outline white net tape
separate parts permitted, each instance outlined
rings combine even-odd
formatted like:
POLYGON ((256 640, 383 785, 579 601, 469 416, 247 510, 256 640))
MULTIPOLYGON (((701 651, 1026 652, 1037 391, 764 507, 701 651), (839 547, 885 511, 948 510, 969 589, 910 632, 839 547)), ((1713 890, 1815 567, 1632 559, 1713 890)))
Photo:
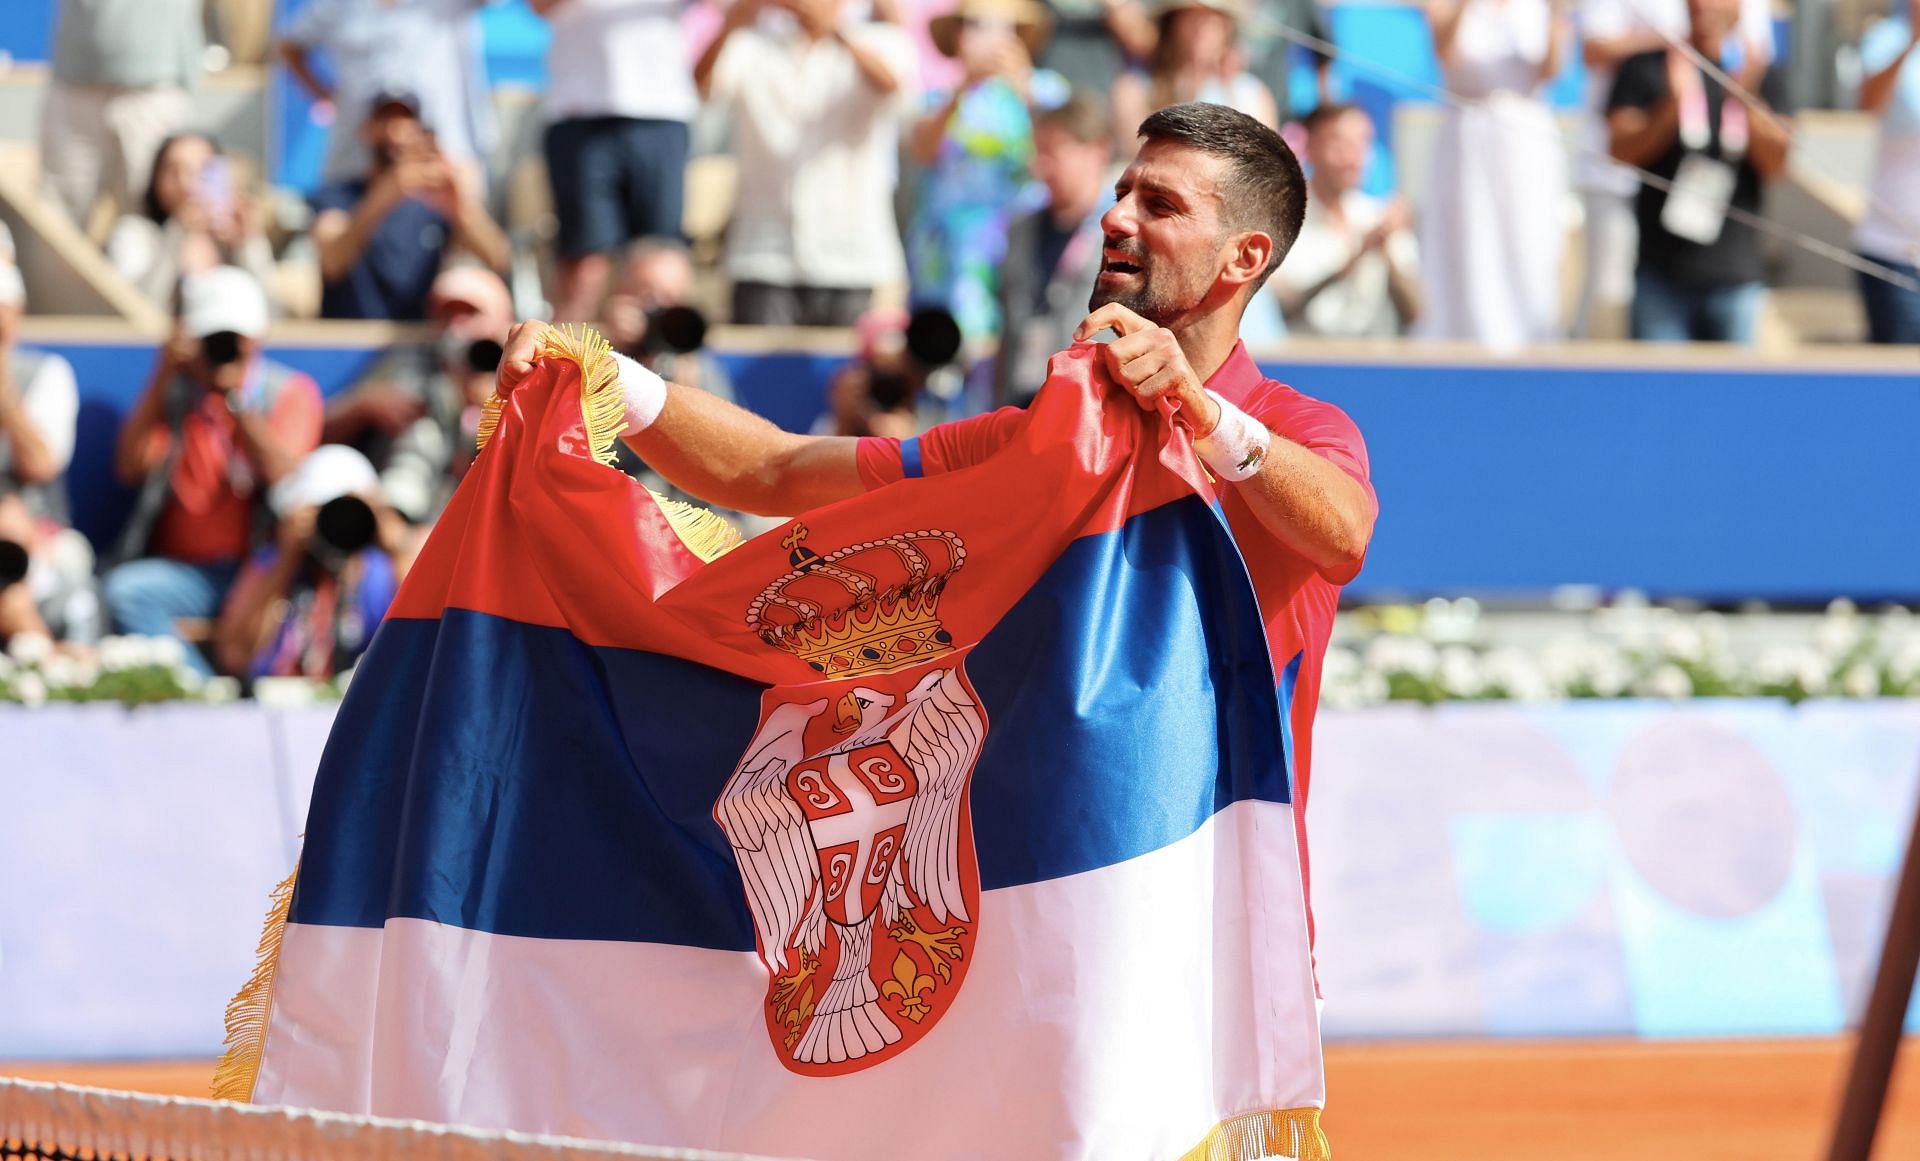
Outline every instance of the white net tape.
POLYGON ((679 1161, 757 1161, 742 1155, 654 1148, 515 1133, 489 1132, 437 1124, 139 1094, 0 1078, 0 1161, 51 1159, 58 1161, 503 1161, 590 1161, 601 1158, 643 1158, 679 1161))

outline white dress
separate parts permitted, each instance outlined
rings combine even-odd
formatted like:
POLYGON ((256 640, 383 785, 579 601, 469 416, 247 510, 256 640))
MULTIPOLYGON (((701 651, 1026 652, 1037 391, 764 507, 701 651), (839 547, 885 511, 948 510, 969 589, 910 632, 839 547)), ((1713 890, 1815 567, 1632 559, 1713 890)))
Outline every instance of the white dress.
POLYGON ((1500 350, 1562 338, 1560 267, 1566 242, 1567 158, 1555 116, 1540 96, 1539 68, 1547 55, 1552 28, 1547 0, 1466 0, 1454 41, 1453 60, 1442 67, 1448 89, 1466 99, 1465 107, 1449 106, 1437 137, 1428 188, 1418 219, 1425 311, 1416 332, 1426 338, 1472 341, 1500 350))

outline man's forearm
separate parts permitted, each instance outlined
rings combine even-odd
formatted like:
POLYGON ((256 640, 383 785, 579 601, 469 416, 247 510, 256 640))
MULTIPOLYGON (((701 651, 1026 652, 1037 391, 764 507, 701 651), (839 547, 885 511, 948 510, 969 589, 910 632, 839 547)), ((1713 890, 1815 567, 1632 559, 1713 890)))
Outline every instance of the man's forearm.
POLYGON ((762 515, 787 515, 857 495, 864 491, 857 469, 856 439, 805 436, 787 432, 761 417, 698 389, 668 384, 666 404, 650 427, 624 437, 629 446, 660 474, 684 491, 714 505, 762 515))
POLYGON ((505 274, 512 263, 512 246, 506 235, 492 219, 482 204, 475 198, 462 196, 454 225, 457 240, 461 246, 494 271, 505 274))
POLYGON ((366 196, 350 213, 346 227, 333 237, 317 240, 318 257, 323 280, 330 283, 340 280, 357 264, 381 224, 400 201, 397 189, 388 182, 377 179, 366 196))
POLYGON ((1668 97, 1654 107, 1643 111, 1636 117, 1622 117, 1619 110, 1610 117, 1609 151, 1616 160, 1641 168, 1649 166, 1668 150, 1677 138, 1679 126, 1677 102, 1668 97))
POLYGON ((157 459, 152 450, 152 432, 161 419, 162 401, 174 374, 172 366, 163 359, 117 436, 115 454, 116 475, 122 484, 130 487, 139 485, 156 465, 157 459))
POLYGON ((1305 447, 1275 435, 1259 474, 1234 486, 1249 503, 1264 526, 1292 550, 1311 561, 1325 578, 1342 585, 1358 573, 1373 529, 1373 512, 1363 488, 1342 469, 1305 447))
POLYGON ((882 94, 891 95, 900 89, 900 81, 881 54, 840 30, 833 35, 848 51, 862 77, 870 87, 882 94))

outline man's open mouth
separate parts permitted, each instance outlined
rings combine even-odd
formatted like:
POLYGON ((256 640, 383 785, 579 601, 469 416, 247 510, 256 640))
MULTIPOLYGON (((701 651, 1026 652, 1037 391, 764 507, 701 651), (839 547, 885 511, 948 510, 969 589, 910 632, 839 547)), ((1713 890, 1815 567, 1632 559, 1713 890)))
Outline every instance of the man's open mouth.
POLYGON ((1124 257, 1109 253, 1103 256, 1101 274, 1133 275, 1140 273, 1142 268, 1139 264, 1124 257))

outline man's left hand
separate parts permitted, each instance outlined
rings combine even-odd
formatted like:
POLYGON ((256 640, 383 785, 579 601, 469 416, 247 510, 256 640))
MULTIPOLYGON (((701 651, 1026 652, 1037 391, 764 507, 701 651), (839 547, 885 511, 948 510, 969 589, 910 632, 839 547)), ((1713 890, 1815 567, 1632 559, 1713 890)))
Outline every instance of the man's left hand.
POLYGON ((1153 410, 1163 397, 1173 399, 1190 424, 1197 439, 1210 433, 1219 421, 1219 406, 1209 397, 1171 330, 1153 323, 1121 304, 1110 303, 1092 312, 1076 329, 1073 341, 1083 341, 1110 327, 1119 337, 1102 348, 1102 357, 1112 378, 1129 392, 1142 409, 1153 410))

